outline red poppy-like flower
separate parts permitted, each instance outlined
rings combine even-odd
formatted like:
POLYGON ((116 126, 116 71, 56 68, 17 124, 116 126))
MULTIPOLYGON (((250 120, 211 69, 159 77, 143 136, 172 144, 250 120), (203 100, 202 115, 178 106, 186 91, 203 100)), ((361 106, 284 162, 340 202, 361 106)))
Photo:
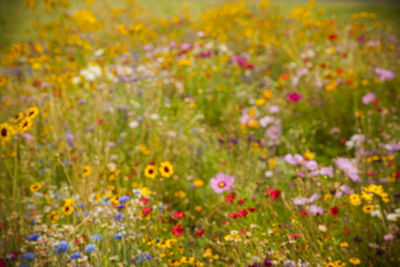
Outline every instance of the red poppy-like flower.
POLYGON ((230 217, 233 218, 241 217, 245 217, 248 213, 245 208, 244 210, 243 208, 243 210, 233 213, 230 214, 230 217))
POLYGON ((241 199, 240 200, 239 199, 237 203, 239 204, 237 205, 241 205, 247 200, 245 199, 241 199))
POLYGON ((184 231, 184 230, 181 225, 181 224, 176 225, 178 226, 172 227, 172 234, 178 237, 182 236, 181 235, 184 231))
POLYGON ((254 212, 258 209, 254 208, 249 208, 248 211, 253 212, 254 212))
POLYGON ((350 230, 346 228, 346 230, 345 228, 343 232, 345 233, 343 234, 349 234, 350 232, 350 230))
POLYGON ((196 232, 195 237, 201 237, 204 233, 205 229, 204 228, 196 232))
POLYGON ((292 233, 294 234, 290 234, 290 238, 295 239, 296 239, 301 236, 301 233, 292 233))
POLYGON ((331 34, 327 37, 331 40, 333 40, 337 38, 337 35, 335 34, 331 34))
POLYGON ((226 203, 232 202, 235 198, 235 196, 233 195, 227 195, 225 198, 225 202, 228 202, 226 203))
POLYGON ((246 228, 244 230, 243 228, 240 232, 241 235, 247 234, 245 233, 249 230, 246 228))
POLYGON ((173 216, 175 217, 173 218, 179 219, 184 217, 186 215, 184 213, 179 211, 180 212, 175 212, 173 216))
POLYGON ((308 213, 306 211, 302 210, 300 210, 299 213, 301 216, 307 216, 308 213))
POLYGON ((281 191, 277 190, 271 188, 267 188, 265 192, 268 195, 274 200, 275 200, 280 196, 280 192, 281 191))
POLYGON ((331 215, 334 216, 338 216, 339 214, 339 210, 337 206, 335 206, 331 208, 330 211, 331 215))
POLYGON ((142 214, 145 215, 149 214, 152 210, 152 208, 150 207, 146 207, 142 209, 142 214))

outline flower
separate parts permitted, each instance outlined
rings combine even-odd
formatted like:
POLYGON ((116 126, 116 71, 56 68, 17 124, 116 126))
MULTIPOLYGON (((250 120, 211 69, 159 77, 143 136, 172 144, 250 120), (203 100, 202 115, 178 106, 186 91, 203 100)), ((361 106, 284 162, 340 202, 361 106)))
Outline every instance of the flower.
POLYGON ((288 101, 294 103, 298 102, 302 97, 302 95, 296 92, 292 92, 294 93, 289 93, 287 96, 288 101))
POLYGON ((97 250, 97 248, 95 244, 89 244, 85 246, 85 251, 86 253, 90 253, 97 250))
POLYGON ((156 177, 157 173, 157 169, 152 165, 149 165, 145 168, 144 173, 147 178, 155 179, 154 178, 156 177))
POLYGON ((235 178, 226 174, 222 173, 217 173, 215 177, 211 179, 210 180, 210 185, 214 192, 217 193, 221 193, 228 190, 231 190, 233 185, 235 181, 235 178))
POLYGON ((362 209, 364 213, 368 214, 372 212, 374 210, 374 206, 370 204, 368 205, 364 205, 362 209))
POLYGON ((122 196, 118 198, 118 202, 122 204, 128 202, 130 199, 130 197, 126 195, 125 195, 123 196, 122 196))
POLYGON ((68 251, 69 246, 70 246, 68 242, 66 241, 60 241, 57 245, 55 249, 58 254, 61 254, 68 251))
POLYGON ((36 241, 40 236, 40 234, 36 233, 34 234, 33 234, 29 236, 28 237, 28 241, 36 241))
POLYGON ((353 257, 349 259, 349 262, 353 265, 358 265, 362 262, 361 261, 360 259, 356 257, 353 257))
POLYGON ((358 170, 349 159, 345 158, 338 158, 335 162, 336 166, 342 171, 354 182, 356 182, 360 181, 360 178, 358 174, 358 170))
POLYGON ((13 134, 13 129, 9 124, 5 123, 4 123, 0 125, 0 140, 3 145, 8 142, 11 138, 13 134))
POLYGON ((93 234, 95 235, 91 235, 90 240, 93 242, 101 241, 102 240, 102 236, 99 234, 93 234))
POLYGON ((83 174, 81 174, 85 177, 90 176, 91 174, 91 167, 88 165, 86 165, 83 170, 83 174))
POLYGON ((184 217, 185 215, 183 212, 179 211, 180 212, 175 212, 173 216, 175 217, 173 218, 179 219, 184 217))
POLYGON ((375 100, 376 96, 376 95, 377 94, 370 92, 366 94, 362 97, 362 103, 366 105, 366 104, 370 104, 371 103, 375 100))
POLYGON ((66 215, 71 215, 74 209, 71 205, 64 205, 62 209, 63 213, 66 215))
POLYGON ((358 206, 362 204, 361 198, 360 198, 358 194, 351 194, 349 197, 350 201, 353 206, 358 206))
POLYGON ((167 178, 171 177, 172 176, 174 172, 174 168, 173 167, 170 163, 169 161, 164 161, 166 162, 161 162, 159 170, 162 177, 167 178))
POLYGON ((42 186, 41 183, 37 183, 30 185, 30 190, 33 194, 34 193, 41 189, 42 186))
POLYGON ((335 206, 331 208, 330 211, 331 215, 334 216, 339 216, 339 210, 337 206, 335 206))
POLYGON ((28 119, 32 119, 34 118, 38 115, 39 111, 40 110, 36 107, 38 106, 33 106, 35 107, 31 107, 26 114, 26 117, 30 118, 28 119))
POLYGON ((197 179, 193 181, 193 185, 196 187, 202 187, 204 184, 203 180, 199 179, 197 179))
POLYGON ((18 125, 19 129, 19 133, 22 134, 26 132, 32 125, 32 122, 30 118, 26 118, 22 120, 18 125))
POLYGON ((24 253, 21 255, 21 259, 24 260, 32 260, 35 256, 35 254, 31 252, 26 252, 28 253, 24 253))
POLYGON ((70 255, 70 259, 72 260, 80 258, 81 256, 80 252, 75 252, 71 254, 70 255))
POLYGON ((184 230, 181 225, 182 224, 178 224, 177 226, 172 227, 172 234, 178 237, 182 236, 181 235, 184 231, 184 230))

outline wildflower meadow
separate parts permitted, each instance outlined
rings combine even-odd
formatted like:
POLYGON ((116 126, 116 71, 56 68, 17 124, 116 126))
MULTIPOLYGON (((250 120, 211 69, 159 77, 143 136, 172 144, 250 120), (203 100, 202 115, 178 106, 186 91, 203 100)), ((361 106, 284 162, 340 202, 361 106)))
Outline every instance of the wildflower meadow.
POLYGON ((15 1, 2 0, 0 53, 0 266, 281 266, 287 267, 400 266, 400 54, 399 5, 392 2, 338 1, 198 0, 81 0, 37 0, 15 1))

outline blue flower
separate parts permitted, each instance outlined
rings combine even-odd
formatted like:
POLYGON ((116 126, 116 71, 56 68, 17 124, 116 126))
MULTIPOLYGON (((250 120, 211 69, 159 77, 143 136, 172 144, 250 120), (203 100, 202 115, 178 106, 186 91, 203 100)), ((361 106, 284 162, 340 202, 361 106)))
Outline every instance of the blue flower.
POLYGON ((33 234, 28 237, 28 241, 36 241, 40 236, 40 234, 36 233, 34 234, 33 234))
POLYGON ((70 253, 70 258, 71 260, 80 258, 81 256, 80 252, 75 252, 71 254, 70 253))
POLYGON ((88 244, 85 248, 85 252, 88 253, 90 253, 97 250, 97 248, 95 244, 88 244))
POLYGON ((97 241, 101 241, 102 240, 102 236, 99 234, 94 234, 96 235, 92 235, 90 238, 90 239, 92 242, 97 241))
POLYGON ((119 221, 121 221, 123 218, 123 214, 121 213, 117 214, 119 215, 114 216, 114 220, 119 221))
POLYGON ((56 249, 55 249, 58 254, 63 254, 61 253, 67 252, 68 249, 70 245, 69 244, 67 241, 60 241, 56 247, 56 249))
POLYGON ((114 239, 119 240, 121 240, 122 239, 122 235, 118 234, 115 234, 114 237, 114 239))
POLYGON ((128 202, 130 199, 130 197, 126 195, 120 197, 119 196, 118 201, 123 204, 124 203, 128 202))
POLYGON ((35 256, 35 254, 31 252, 29 252, 22 254, 21 257, 22 260, 32 260, 35 256))

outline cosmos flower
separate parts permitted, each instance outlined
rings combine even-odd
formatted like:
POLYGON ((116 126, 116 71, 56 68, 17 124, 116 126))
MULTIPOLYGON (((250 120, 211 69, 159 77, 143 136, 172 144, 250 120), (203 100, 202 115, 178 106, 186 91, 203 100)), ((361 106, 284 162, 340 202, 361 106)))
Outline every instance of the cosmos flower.
POLYGON ((233 185, 235 181, 235 178, 226 174, 222 173, 217 173, 215 177, 211 179, 210 180, 210 185, 214 192, 217 193, 222 193, 222 192, 231 190, 233 185))
POLYGON ((366 105, 367 104, 369 104, 373 102, 376 98, 376 94, 372 92, 370 92, 366 94, 362 97, 362 103, 366 105))

